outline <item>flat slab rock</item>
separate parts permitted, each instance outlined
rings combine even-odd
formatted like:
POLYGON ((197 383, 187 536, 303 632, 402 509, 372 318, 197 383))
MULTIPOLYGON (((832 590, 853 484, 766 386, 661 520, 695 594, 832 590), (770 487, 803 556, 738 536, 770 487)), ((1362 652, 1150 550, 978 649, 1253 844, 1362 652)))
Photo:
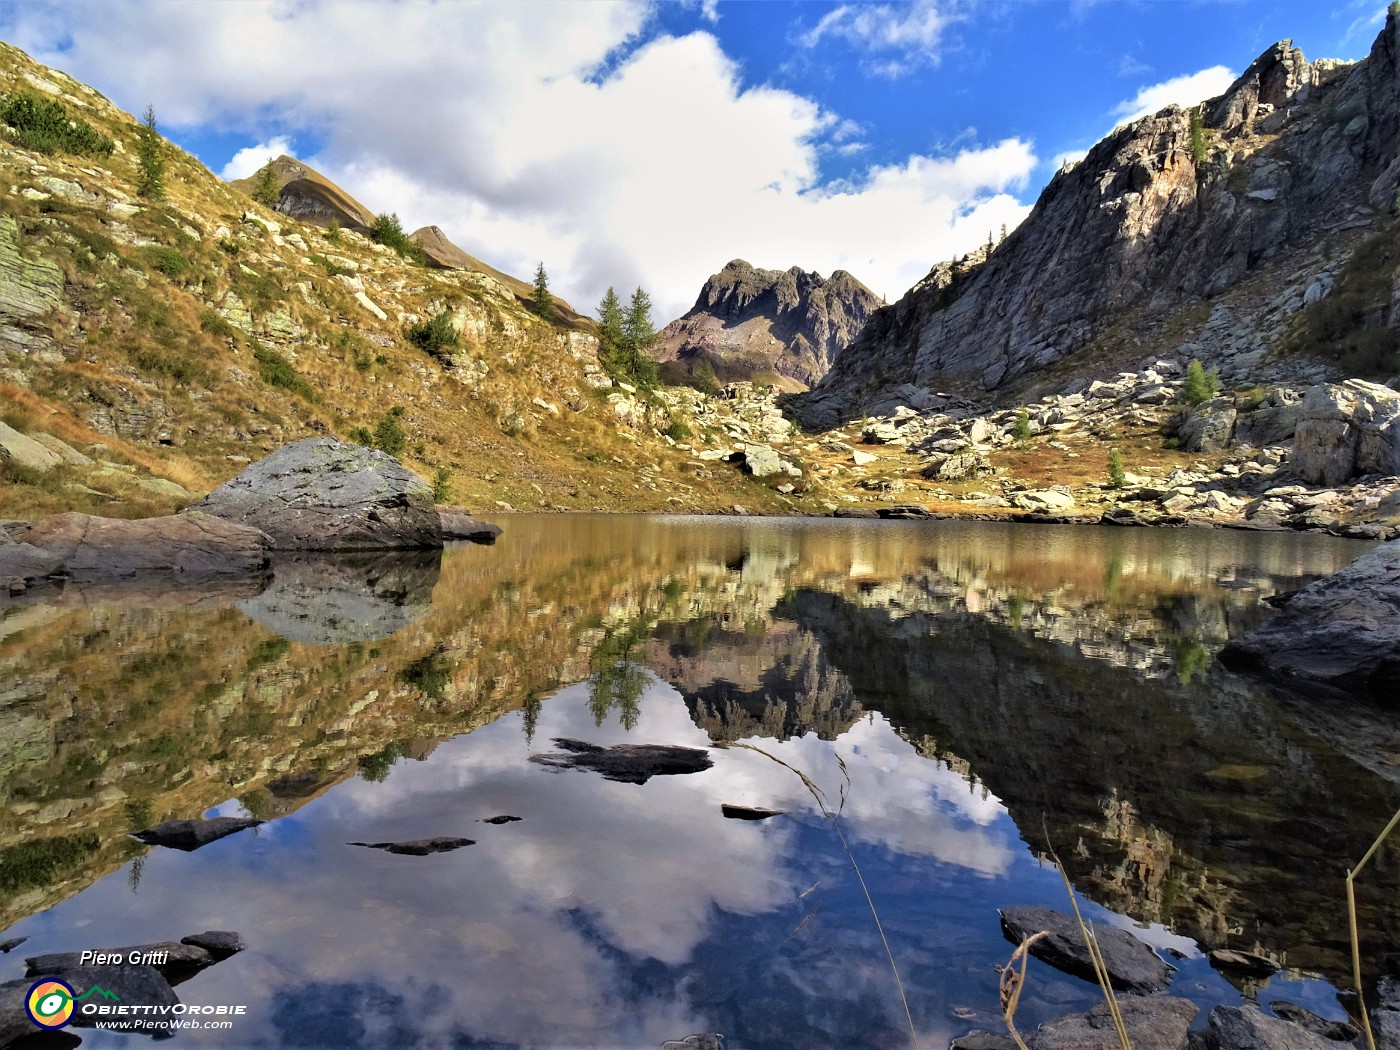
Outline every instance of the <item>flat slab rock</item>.
MULTIPOLYGON (((1032 954, 1060 970, 1091 981, 1095 980, 1090 954, 1082 932, 1074 915, 1043 907, 1024 906, 1002 909, 1001 922, 1004 935, 1016 945, 1042 930, 1050 933, 1030 948, 1032 954)), ((1116 989, 1139 993, 1151 993, 1167 988, 1173 970, 1156 955, 1150 947, 1124 930, 1093 923, 1091 927, 1107 970, 1111 985, 1116 989)))
POLYGON ((577 768, 598 771, 608 780, 644 785, 652 776, 691 774, 711 768, 713 764, 706 750, 669 745, 641 744, 624 744, 607 747, 567 738, 557 738, 552 742, 566 753, 543 753, 530 756, 531 762, 562 769, 577 768))
POLYGON ((1285 681, 1315 683, 1384 702, 1400 696, 1400 541, 1390 541, 1372 550, 1338 572, 1308 586, 1287 599, 1280 614, 1249 633, 1228 643, 1219 656, 1226 666, 1285 681))
POLYGON ((134 833, 133 837, 146 844, 163 846, 188 852, 193 851, 211 842, 243 830, 260 825, 263 821, 251 818, 218 817, 209 819, 196 819, 171 821, 134 833))
POLYGON ((443 507, 438 509, 441 525, 441 536, 444 541, 464 540, 484 544, 493 544, 502 532, 501 526, 477 520, 466 509, 451 507, 443 507))
MULTIPOLYGON (((1199 1011, 1195 1004, 1177 997, 1125 995, 1117 997, 1117 1002, 1131 1046, 1136 1050, 1183 1050, 1187 1047, 1189 1026, 1199 1011)), ((1085 1013, 1067 1016, 1042 1025, 1027 1041, 1031 1050, 1121 1050, 1121 1044, 1107 1004, 1100 1003, 1085 1013)))
MULTIPOLYGON (((60 571, 77 582, 163 573, 209 576, 258 572, 267 567, 269 538, 260 530, 195 513, 134 520, 112 519, 71 512, 8 530, 9 536, 27 553, 37 549, 57 561, 60 571)), ((0 547, 0 562, 12 547, 0 547)))
POLYGON ((347 844, 381 850, 392 854, 421 856, 452 851, 475 844, 475 840, 458 837, 436 837, 427 839, 372 843, 362 842, 351 842, 347 844))
POLYGON ((287 445, 241 472, 190 508, 225 520, 262 529, 279 550, 365 550, 399 548, 433 548, 442 546, 442 527, 430 485, 390 456, 380 451, 327 438, 312 438, 287 445))

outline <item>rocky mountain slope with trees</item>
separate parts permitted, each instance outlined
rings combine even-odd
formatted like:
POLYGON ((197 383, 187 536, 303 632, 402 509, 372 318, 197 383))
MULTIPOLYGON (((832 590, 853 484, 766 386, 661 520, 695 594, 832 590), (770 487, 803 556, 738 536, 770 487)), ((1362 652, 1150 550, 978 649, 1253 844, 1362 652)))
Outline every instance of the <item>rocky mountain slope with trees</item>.
POLYGON ((820 380, 881 304, 878 297, 848 272, 839 269, 828 278, 795 266, 785 271, 758 269, 737 258, 707 280, 691 310, 662 329, 653 356, 663 364, 662 375, 673 381, 717 379, 721 382, 757 379, 795 389, 808 388, 820 380))

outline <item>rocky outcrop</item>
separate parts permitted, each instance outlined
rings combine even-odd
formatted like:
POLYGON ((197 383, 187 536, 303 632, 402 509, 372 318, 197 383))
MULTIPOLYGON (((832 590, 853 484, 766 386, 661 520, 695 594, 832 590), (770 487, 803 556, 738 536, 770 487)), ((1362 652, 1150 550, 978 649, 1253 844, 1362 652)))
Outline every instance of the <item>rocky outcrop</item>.
MULTIPOLYGON (((1201 132, 1193 139, 1193 112, 1170 107, 1115 130, 1078 163, 1059 172, 1041 194, 1029 218, 1002 243, 961 262, 940 265, 895 304, 876 313, 860 337, 835 363, 831 371, 796 407, 815 430, 866 414, 887 412, 895 388, 904 383, 969 392, 1002 390, 1096 345, 1103 356, 1121 353, 1128 340, 1108 338, 1109 330, 1130 319, 1135 333, 1166 325, 1185 309, 1234 288, 1250 275, 1342 228, 1367 228, 1378 210, 1390 208, 1400 179, 1400 75, 1400 30, 1392 14, 1366 61, 1350 67, 1313 69, 1287 40, 1269 49, 1219 98, 1205 104, 1201 132)), ((1210 320, 1203 328, 1215 343, 1196 347, 1192 356, 1207 356, 1227 339, 1210 320)))
POLYGON ((1202 1050, 1335 1050, 1338 1044, 1298 1024, 1266 1015, 1251 1002, 1239 1007, 1216 1006, 1209 1014, 1208 1027, 1201 1042, 1202 1050))
POLYGON ((59 303, 63 288, 62 270, 50 260, 30 260, 21 255, 18 244, 18 225, 13 215, 2 215, 0 219, 0 319, 25 319, 45 314, 59 303))
MULTIPOLYGON (((59 572, 78 582, 165 573, 205 576, 258 572, 267 567, 269 538, 255 527, 231 523, 208 514, 192 513, 137 520, 108 519, 80 513, 64 513, 33 524, 10 527, 9 538, 58 560, 58 566, 47 573, 59 572)), ((0 549, 0 565, 7 559, 8 546, 0 549)), ((16 552, 15 558, 30 552, 16 552)))
POLYGON ((470 511, 457 507, 440 507, 439 511, 442 539, 446 541, 464 540, 484 544, 493 544, 502 531, 500 526, 475 519, 470 511))
POLYGON ((1305 395, 1296 427, 1292 459, 1295 471, 1304 481, 1332 486, 1366 474, 1400 475, 1400 393, 1386 386, 1353 379, 1340 384, 1328 384, 1310 389, 1305 395))
POLYGON ((1315 583, 1287 599, 1280 614, 1268 623, 1227 644, 1220 657, 1231 668, 1246 670, 1294 683, 1325 685, 1382 701, 1393 701, 1400 692, 1400 543, 1393 541, 1372 550, 1342 570, 1315 583))
MULTIPOLYGON (((1096 975, 1084 934, 1075 916, 1043 907, 1023 906, 1003 909, 1001 913, 1002 930, 1008 939, 1018 944, 1042 931, 1050 934, 1031 944, 1031 954, 1064 971, 1092 981, 1096 975)), ((1126 931, 1094 923, 1092 929, 1109 981, 1115 989, 1144 993, 1160 991, 1169 984, 1172 970, 1147 945, 1126 931)))
POLYGON ((290 444, 251 466, 200 501, 191 510, 264 530, 278 550, 361 550, 440 547, 442 543, 441 524, 429 484, 383 452, 327 438, 313 438, 290 444))
MULTIPOLYGON (((293 157, 281 155, 272 162, 279 184, 279 199, 275 209, 295 219, 325 227, 333 222, 346 229, 365 230, 374 224, 374 213, 321 173, 293 157)), ((231 185, 250 193, 256 182, 257 175, 244 179, 234 180, 231 185)))
POLYGON ((0 422, 0 464, 14 464, 24 469, 42 472, 50 470, 63 462, 62 457, 38 441, 0 422))
POLYGON ((654 354, 659 361, 676 363, 664 370, 679 377, 691 374, 705 362, 721 381, 750 379, 761 373, 774 373, 807 387, 819 381, 880 305, 878 297, 849 273, 837 270, 828 280, 795 266, 785 271, 756 269, 743 260, 733 260, 707 280, 692 310, 662 329, 654 354))

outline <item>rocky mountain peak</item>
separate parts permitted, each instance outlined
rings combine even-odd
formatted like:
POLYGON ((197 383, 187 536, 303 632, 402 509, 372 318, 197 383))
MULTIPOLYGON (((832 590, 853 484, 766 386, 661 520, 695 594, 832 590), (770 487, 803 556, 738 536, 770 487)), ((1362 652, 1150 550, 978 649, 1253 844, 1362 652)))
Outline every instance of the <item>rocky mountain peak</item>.
MULTIPOLYGON (((1173 106, 1114 129, 1079 162, 1054 175, 1025 221, 1001 244, 937 266, 896 303, 874 315, 856 343, 810 393, 793 404, 809 426, 821 428, 864 415, 887 414, 899 404, 901 385, 996 398, 1049 393, 1094 370, 1130 368, 1147 354, 1182 354, 1218 364, 1225 376, 1242 382, 1316 380, 1330 366, 1322 359, 1284 361, 1274 353, 1296 331, 1301 310, 1333 289, 1333 269, 1367 237, 1376 234, 1400 193, 1400 30, 1391 14, 1368 58, 1359 63, 1310 62, 1287 40, 1266 49, 1222 95, 1186 110, 1173 106)), ((1352 313, 1367 318, 1400 318, 1400 287, 1391 302, 1352 313)), ((1392 287, 1394 262, 1371 283, 1392 287)), ((1326 353, 1325 339, 1308 351, 1326 353)))
POLYGON ((742 259, 733 259, 705 282, 692 310, 663 329, 656 353, 670 379, 683 380, 704 362, 722 379, 739 380, 772 373, 794 386, 808 386, 821 378, 879 305, 878 297, 846 271, 838 271, 829 279, 795 265, 784 271, 759 269, 742 259))

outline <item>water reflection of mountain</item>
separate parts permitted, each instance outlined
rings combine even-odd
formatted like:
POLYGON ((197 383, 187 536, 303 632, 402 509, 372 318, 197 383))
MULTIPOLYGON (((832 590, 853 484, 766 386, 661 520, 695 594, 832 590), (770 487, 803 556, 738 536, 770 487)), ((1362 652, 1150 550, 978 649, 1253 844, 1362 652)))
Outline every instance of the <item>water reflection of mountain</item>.
MULTIPOLYGON (((778 608, 818 636, 865 706, 879 710, 930 754, 958 756, 1007 806, 1031 848, 1044 849, 1046 832, 1079 887, 1096 900, 1143 921, 1160 922, 1209 946, 1262 946, 1297 967, 1321 969, 1339 979, 1345 970, 1347 923, 1342 876, 1400 802, 1400 790, 1291 724, 1277 700, 1218 670, 1185 684, 1176 676, 1150 678, 1116 662, 1086 662, 1074 644, 1046 641, 964 611, 937 613, 853 603, 835 595, 805 589, 778 608)), ((1400 944, 1400 919, 1389 906, 1394 886, 1371 886, 1362 893, 1363 922, 1373 959, 1400 944)))
MULTIPOLYGON (((911 742, 978 779, 1003 798, 1032 844, 1043 821, 1081 888, 1120 911, 1172 924, 1210 944, 1259 942, 1300 965, 1334 966, 1345 925, 1333 885, 1392 807, 1395 789, 1296 729, 1278 702, 1208 670, 1213 649, 1260 614, 1259 597, 1339 568, 1362 548, 1312 537, 990 526, 900 527, 854 523, 729 522, 575 517, 514 520, 500 545, 448 552, 426 609, 422 567, 375 566, 353 602, 336 586, 318 600, 315 574, 291 575, 264 627, 231 604, 250 597, 236 591, 212 606, 104 593, 0 612, 0 866, 10 873, 0 895, 0 926, 62 899, 129 860, 131 823, 192 816, 231 799, 273 818, 337 789, 358 769, 371 781, 393 765, 591 675, 622 656, 645 665, 682 692, 694 721, 713 738, 837 736, 869 710, 881 710, 911 742), (357 641, 337 632, 375 617, 346 612, 366 594, 380 601, 391 639, 357 641), (318 621, 305 610, 333 609, 318 621)), ((1396 931, 1371 912, 1379 940, 1396 945, 1396 931)))

